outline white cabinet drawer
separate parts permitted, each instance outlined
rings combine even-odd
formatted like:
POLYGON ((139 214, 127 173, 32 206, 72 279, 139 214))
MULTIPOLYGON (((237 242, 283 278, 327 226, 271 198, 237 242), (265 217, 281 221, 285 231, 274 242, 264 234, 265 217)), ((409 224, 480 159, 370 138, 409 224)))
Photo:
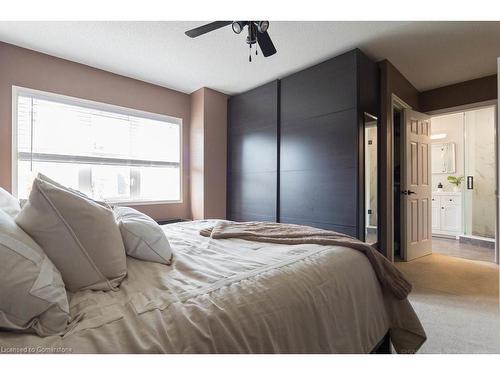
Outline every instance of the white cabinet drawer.
POLYGON ((450 236, 458 236, 462 230, 462 224, 461 205, 462 207, 461 195, 453 194, 436 194, 432 196, 432 230, 433 234, 438 234, 450 236))
POLYGON ((460 207, 456 205, 443 205, 441 210, 440 221, 440 230, 451 232, 459 232, 461 225, 460 207))
POLYGON ((440 204, 443 206, 456 205, 460 205, 461 203, 461 197, 453 196, 446 196, 444 195, 440 197, 440 204))

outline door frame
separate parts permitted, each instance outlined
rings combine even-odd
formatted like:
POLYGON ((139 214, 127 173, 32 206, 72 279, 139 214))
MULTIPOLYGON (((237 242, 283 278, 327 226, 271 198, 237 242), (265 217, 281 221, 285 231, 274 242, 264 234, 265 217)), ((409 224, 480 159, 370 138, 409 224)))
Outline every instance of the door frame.
MULTIPOLYGON (((391 105, 390 120, 389 122, 392 141, 391 148, 391 154, 390 161, 391 159, 390 175, 389 180, 390 178, 391 198, 390 197, 392 209, 390 213, 392 230, 390 232, 390 240, 391 244, 394 244, 395 238, 395 233, 394 229, 396 228, 394 220, 395 207, 394 190, 394 174, 395 170, 394 165, 394 152, 395 146, 394 142, 395 140, 393 136, 394 132, 394 110, 396 109, 402 112, 406 109, 413 109, 410 105, 393 93, 391 95, 391 105)), ((390 260, 394 262, 394 245, 391 246, 390 260)), ((404 121, 404 116, 402 116, 400 121, 404 121)), ((403 150, 400 146, 400 152, 403 152, 403 150)), ((397 225, 401 226, 401 222, 397 225)), ((400 207, 400 213, 401 211, 401 205, 400 207)))
MULTIPOLYGON (((495 135, 495 197, 497 202, 496 206, 495 229, 495 263, 499 265, 500 259, 500 180, 500 156, 499 152, 500 142, 500 117, 498 109, 499 103, 499 99, 493 99, 464 105, 441 109, 427 112, 428 115, 432 116, 450 114, 464 112, 493 106, 495 109, 495 125, 494 127, 495 135)), ((462 208, 462 217, 465 211, 462 208)), ((463 216, 462 218, 462 227, 463 223, 463 216)))

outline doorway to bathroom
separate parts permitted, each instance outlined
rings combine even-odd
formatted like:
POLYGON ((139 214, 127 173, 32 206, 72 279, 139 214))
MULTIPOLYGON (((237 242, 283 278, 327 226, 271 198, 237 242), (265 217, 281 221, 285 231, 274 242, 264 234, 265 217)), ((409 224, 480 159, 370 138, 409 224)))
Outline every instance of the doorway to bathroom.
POLYGON ((431 157, 432 179, 432 222, 433 252, 468 259, 491 262, 499 262, 495 249, 496 227, 496 197, 495 193, 496 179, 496 105, 482 106, 433 115, 431 119, 431 157))

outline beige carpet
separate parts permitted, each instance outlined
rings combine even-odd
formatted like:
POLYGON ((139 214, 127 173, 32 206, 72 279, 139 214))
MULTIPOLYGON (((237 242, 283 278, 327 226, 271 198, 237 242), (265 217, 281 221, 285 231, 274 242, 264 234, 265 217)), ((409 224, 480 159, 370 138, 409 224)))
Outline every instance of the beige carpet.
POLYGON ((500 353, 500 322, 499 299, 499 267, 493 263, 456 258, 438 254, 434 254, 408 262, 400 262, 395 264, 407 276, 412 283, 414 288, 409 298, 421 321, 429 338, 418 353, 500 353))

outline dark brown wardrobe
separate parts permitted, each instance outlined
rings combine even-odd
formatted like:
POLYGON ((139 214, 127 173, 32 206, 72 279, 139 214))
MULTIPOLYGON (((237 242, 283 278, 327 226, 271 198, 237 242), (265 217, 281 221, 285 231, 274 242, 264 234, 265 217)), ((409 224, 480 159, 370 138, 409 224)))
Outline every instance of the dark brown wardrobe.
POLYGON ((356 49, 299 72, 230 98, 228 110, 228 219, 238 221, 262 220, 302 224, 338 231, 364 239, 364 124, 365 112, 378 117, 378 72, 376 64, 356 49))

